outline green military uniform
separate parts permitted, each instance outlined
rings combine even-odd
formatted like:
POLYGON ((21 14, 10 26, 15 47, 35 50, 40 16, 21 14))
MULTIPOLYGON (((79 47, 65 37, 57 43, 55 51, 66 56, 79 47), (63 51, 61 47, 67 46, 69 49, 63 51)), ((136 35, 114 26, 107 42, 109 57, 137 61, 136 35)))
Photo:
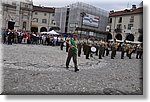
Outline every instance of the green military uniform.
POLYGON ((112 52, 111 53, 111 59, 115 59, 114 58, 116 54, 116 46, 115 48, 116 44, 114 42, 111 47, 112 52))
POLYGON ((124 59, 124 54, 126 50, 126 46, 127 45, 123 44, 121 46, 121 59, 124 59))
POLYGON ((134 50, 134 48, 131 44, 129 48, 128 55, 129 59, 131 59, 132 54, 134 50))
POLYGON ((142 58, 143 50, 142 46, 140 45, 138 45, 136 49, 136 59, 141 59, 142 58))
POLYGON ((80 70, 78 69, 77 64, 77 46, 74 40, 72 39, 70 39, 70 47, 68 52, 68 56, 66 62, 66 68, 68 69, 69 68, 69 64, 72 57, 73 57, 73 60, 75 68, 75 72, 80 70))

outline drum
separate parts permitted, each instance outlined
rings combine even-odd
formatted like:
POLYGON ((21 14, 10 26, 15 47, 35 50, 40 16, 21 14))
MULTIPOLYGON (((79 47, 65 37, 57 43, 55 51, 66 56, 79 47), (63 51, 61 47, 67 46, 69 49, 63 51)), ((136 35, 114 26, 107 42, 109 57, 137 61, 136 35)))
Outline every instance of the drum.
POLYGON ((93 53, 96 52, 96 48, 93 46, 92 45, 91 50, 93 53))

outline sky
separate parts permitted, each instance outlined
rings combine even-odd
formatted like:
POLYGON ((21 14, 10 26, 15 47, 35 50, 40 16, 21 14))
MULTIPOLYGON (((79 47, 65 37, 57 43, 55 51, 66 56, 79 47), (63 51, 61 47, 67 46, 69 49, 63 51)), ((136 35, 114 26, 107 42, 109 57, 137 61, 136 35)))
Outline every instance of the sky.
POLYGON ((122 10, 126 8, 131 8, 133 4, 137 5, 138 8, 139 4, 144 0, 33 0, 34 5, 40 5, 50 7, 63 7, 70 4, 78 2, 83 2, 94 6, 108 11, 115 10, 115 11, 122 10))

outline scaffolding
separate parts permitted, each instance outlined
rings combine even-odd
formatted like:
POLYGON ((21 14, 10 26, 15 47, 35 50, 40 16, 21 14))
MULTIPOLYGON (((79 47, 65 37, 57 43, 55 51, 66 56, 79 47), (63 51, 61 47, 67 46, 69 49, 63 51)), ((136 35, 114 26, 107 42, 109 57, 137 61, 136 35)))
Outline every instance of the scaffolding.
MULTIPOLYGON (((59 26, 61 31, 59 32, 66 33, 66 32, 63 32, 66 30, 64 30, 66 26, 65 23, 66 22, 68 22, 67 30, 67 34, 68 33, 71 33, 76 31, 76 28, 81 28, 82 23, 82 20, 81 13, 84 12, 87 14, 94 15, 92 16, 98 17, 101 19, 98 22, 98 27, 94 27, 83 25, 82 27, 85 28, 93 30, 106 31, 106 27, 108 23, 109 12, 106 11, 102 9, 92 6, 92 5, 81 2, 76 2, 78 3, 71 4, 61 8, 56 8, 55 11, 55 18, 57 26, 59 26), (69 8, 69 15, 68 15, 67 14, 67 8, 69 8), (68 21, 66 21, 66 17, 68 16, 70 17, 69 18, 68 21)), ((85 33, 87 33, 86 31, 85 33)))

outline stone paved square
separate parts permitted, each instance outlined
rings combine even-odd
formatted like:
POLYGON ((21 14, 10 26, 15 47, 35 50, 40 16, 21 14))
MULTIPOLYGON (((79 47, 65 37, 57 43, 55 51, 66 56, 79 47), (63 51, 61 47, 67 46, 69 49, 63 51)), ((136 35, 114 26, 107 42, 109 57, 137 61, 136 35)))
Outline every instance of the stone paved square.
POLYGON ((80 70, 78 72, 74 72, 73 62, 71 61, 69 70, 66 70, 65 66, 65 62, 67 57, 67 53, 65 51, 65 47, 63 51, 60 50, 60 47, 56 46, 57 47, 38 45, 17 44, 9 45, 5 45, 4 43, 3 48, 3 80, 4 78, 3 87, 3 94, 49 94, 47 95, 56 94, 74 94, 81 95, 79 94, 87 95, 85 94, 108 95, 143 95, 143 74, 142 76, 143 71, 142 60, 135 58, 135 54, 132 55, 132 59, 124 58, 126 59, 120 59, 120 52, 117 52, 115 59, 110 59, 110 55, 105 57, 102 59, 98 59, 98 56, 94 56, 88 60, 86 60, 82 52, 81 57, 78 57, 78 66, 80 70))

